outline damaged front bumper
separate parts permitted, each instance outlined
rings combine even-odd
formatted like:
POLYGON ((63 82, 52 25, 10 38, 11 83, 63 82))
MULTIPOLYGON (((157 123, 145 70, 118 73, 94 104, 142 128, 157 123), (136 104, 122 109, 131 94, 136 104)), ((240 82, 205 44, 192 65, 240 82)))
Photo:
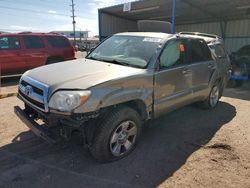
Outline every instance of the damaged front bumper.
POLYGON ((45 127, 40 125, 32 118, 23 110, 18 106, 14 106, 14 111, 15 113, 19 118, 34 134, 50 143, 56 143, 56 139, 53 138, 52 134, 49 130, 49 129, 45 127))
POLYGON ((77 131, 81 132, 82 136, 84 137, 85 130, 84 129, 85 125, 92 119, 94 119, 100 114, 97 112, 90 113, 84 114, 78 114, 66 115, 51 113, 45 113, 25 105, 25 109, 21 109, 18 105, 13 108, 15 113, 19 118, 34 134, 52 144, 57 143, 60 139, 61 138, 68 140, 72 137, 71 136, 72 132, 77 131), (37 120, 41 120, 45 123, 39 124, 37 120))

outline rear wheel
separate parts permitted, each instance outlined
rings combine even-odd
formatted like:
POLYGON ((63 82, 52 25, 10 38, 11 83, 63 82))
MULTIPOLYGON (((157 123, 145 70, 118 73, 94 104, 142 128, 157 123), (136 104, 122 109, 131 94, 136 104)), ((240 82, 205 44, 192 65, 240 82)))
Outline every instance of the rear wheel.
POLYGON ((205 109, 211 109, 216 107, 219 101, 221 94, 222 93, 221 88, 219 84, 215 84, 212 88, 209 95, 205 101, 201 102, 201 107, 205 109))
POLYGON ((48 58, 46 64, 46 65, 56 63, 63 61, 64 61, 64 59, 59 57, 50 57, 52 58, 48 58))
POLYGON ((127 107, 122 107, 115 109, 108 113, 101 119, 101 123, 98 126, 96 133, 94 137, 93 143, 90 149, 92 156, 100 162, 108 162, 120 159, 124 157, 130 153, 135 147, 141 132, 141 119, 139 115, 136 111, 131 108, 127 107))

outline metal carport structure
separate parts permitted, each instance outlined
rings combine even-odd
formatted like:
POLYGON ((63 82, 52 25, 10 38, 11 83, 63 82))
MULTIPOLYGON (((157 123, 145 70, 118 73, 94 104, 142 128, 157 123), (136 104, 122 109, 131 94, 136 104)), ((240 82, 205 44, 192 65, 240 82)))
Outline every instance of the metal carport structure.
POLYGON ((137 20, 149 20, 172 21, 173 2, 176 2, 175 27, 175 31, 190 31, 205 32, 219 35, 225 39, 228 50, 232 51, 246 43, 250 43, 250 4, 249 0, 146 0, 140 1, 131 2, 131 11, 123 11, 124 4, 103 8, 99 9, 99 35, 101 40, 115 33, 130 31, 137 31, 137 20))

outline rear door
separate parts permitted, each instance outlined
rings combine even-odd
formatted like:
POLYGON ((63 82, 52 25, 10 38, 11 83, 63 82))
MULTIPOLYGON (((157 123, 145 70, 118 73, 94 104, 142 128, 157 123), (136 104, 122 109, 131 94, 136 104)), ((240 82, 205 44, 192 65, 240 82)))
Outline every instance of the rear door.
POLYGON ((46 36, 46 40, 47 39, 49 44, 51 47, 50 55, 54 57, 62 58, 60 59, 62 60, 70 60, 75 58, 75 50, 67 38, 63 36, 46 36))
POLYGON ((185 41, 181 39, 173 39, 168 42, 164 48, 159 58, 159 70, 155 73, 154 90, 154 112, 155 118, 169 111, 184 105, 187 104, 191 96, 192 92, 191 88, 192 84, 192 71, 188 67, 186 61, 185 45, 185 41))
POLYGON ((16 74, 23 73, 25 70, 25 59, 23 55, 23 49, 22 49, 19 36, 4 36, 0 37, 0 64, 1 74, 3 75, 12 74, 16 74))
POLYGON ((209 90, 208 85, 209 87, 209 82, 212 74, 216 68, 216 63, 212 56, 212 54, 206 43, 203 39, 188 39, 187 41, 188 53, 188 66, 192 71, 192 89, 194 94, 194 98, 198 99, 199 98, 204 98, 209 90))
POLYGON ((41 66, 45 64, 47 59, 47 53, 45 47, 45 45, 41 37, 37 36, 23 36, 23 38, 25 46, 25 52, 24 52, 26 63, 26 70, 28 70, 36 67, 41 66))

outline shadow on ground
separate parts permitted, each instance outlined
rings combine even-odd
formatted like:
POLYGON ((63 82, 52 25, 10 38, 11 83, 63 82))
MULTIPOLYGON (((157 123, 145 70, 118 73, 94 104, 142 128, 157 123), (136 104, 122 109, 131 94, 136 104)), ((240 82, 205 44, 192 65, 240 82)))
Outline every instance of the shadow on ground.
POLYGON ((157 120, 148 123, 145 127, 140 141, 137 148, 127 157, 119 161, 107 164, 100 164, 95 161, 86 150, 82 149, 81 146, 77 146, 70 144, 65 146, 61 145, 49 145, 43 141, 34 137, 32 133, 28 132, 24 132, 14 139, 12 143, 0 148, 0 187, 70 187, 141 187, 156 187, 168 178, 181 167, 192 153, 200 148, 191 144, 196 144, 200 145, 205 144, 210 141, 219 129, 234 118, 236 114, 236 108, 228 103, 220 102, 217 108, 209 111, 197 109, 195 107, 189 106, 171 113, 157 120))

